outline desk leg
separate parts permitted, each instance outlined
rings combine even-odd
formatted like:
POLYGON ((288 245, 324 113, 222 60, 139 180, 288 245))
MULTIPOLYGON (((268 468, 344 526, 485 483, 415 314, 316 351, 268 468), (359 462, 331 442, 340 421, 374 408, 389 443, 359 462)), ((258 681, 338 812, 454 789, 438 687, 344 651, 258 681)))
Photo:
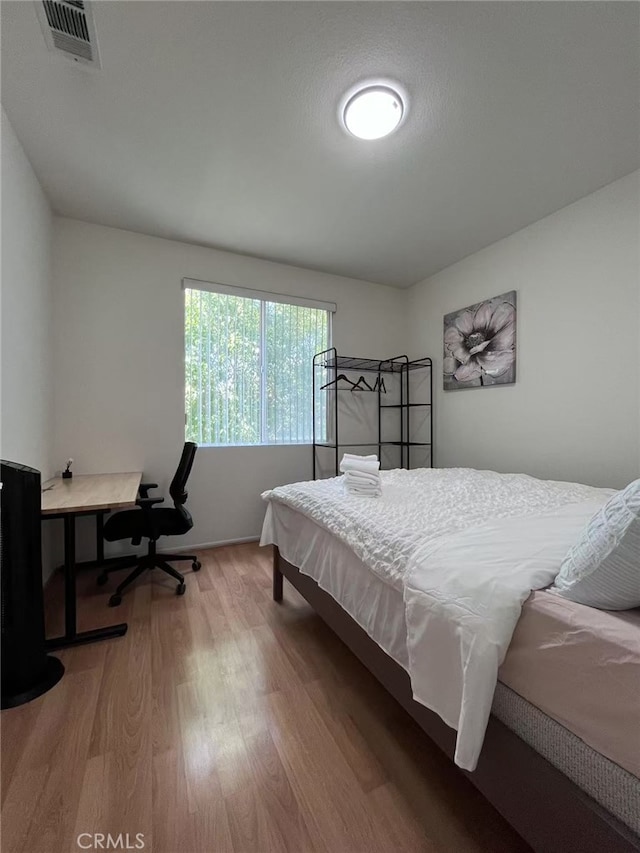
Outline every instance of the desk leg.
POLYGON ((63 636, 47 640, 45 644, 47 651, 49 651, 87 644, 102 640, 111 639, 123 636, 127 633, 128 623, 120 623, 115 625, 76 633, 72 636, 63 636))
MULTIPOLYGON (((79 513, 84 516, 95 515, 96 519, 96 558, 91 560, 87 560, 76 562, 74 559, 76 572, 86 569, 103 568, 106 572, 106 567, 114 565, 119 569, 123 569, 136 565, 139 557, 135 554, 120 555, 113 557, 105 557, 104 550, 104 517, 112 510, 106 509, 93 512, 90 511, 79 513)), ((61 513, 60 515, 50 516, 45 516, 45 518, 67 518, 65 514, 61 513)), ((60 568, 64 569, 64 565, 60 568)))
POLYGON ((104 516, 112 511, 108 509, 109 510, 96 512, 96 559, 83 561, 76 563, 76 569, 80 570, 94 568, 103 568, 103 576, 106 576, 107 571, 107 567, 112 566, 117 567, 112 570, 128 568, 134 566, 138 563, 138 554, 119 555, 114 557, 105 557, 104 548, 104 516))
POLYGON ((64 542, 65 562, 64 566, 65 588, 65 632, 63 636, 47 640, 45 646, 47 650, 54 650, 122 636, 126 633, 128 625, 124 623, 82 632, 77 631, 76 579, 75 550, 75 514, 64 514, 64 542))
POLYGON ((96 517, 96 561, 99 565, 103 564, 105 559, 104 554, 104 540, 103 536, 104 526, 104 513, 99 512, 96 517))
POLYGON ((75 516, 67 513, 64 517, 64 553, 65 599, 65 636, 70 639, 75 637, 77 631, 76 626, 77 622, 76 615, 76 589, 75 566, 75 516))

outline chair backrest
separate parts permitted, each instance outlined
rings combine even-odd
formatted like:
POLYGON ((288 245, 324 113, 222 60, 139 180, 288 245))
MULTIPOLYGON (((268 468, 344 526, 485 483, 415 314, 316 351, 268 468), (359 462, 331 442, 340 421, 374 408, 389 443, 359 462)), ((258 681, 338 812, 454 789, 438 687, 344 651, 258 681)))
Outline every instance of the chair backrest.
POLYGON ((181 506, 186 502, 188 495, 185 488, 189 477, 198 445, 193 442, 185 442, 182 453, 181 458, 169 489, 170 494, 175 506, 181 506))

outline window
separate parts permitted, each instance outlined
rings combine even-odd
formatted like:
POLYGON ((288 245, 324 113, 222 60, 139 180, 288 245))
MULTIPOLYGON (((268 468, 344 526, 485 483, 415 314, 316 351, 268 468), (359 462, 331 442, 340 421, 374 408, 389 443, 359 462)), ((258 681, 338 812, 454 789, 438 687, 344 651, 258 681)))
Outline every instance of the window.
MULTIPOLYGON (((336 305, 185 279, 185 379, 186 439, 205 445, 235 445, 311 443, 313 434, 312 361, 314 354, 330 347, 331 315, 336 305)), ((317 440, 325 440, 327 418, 325 408, 316 412, 317 440)))

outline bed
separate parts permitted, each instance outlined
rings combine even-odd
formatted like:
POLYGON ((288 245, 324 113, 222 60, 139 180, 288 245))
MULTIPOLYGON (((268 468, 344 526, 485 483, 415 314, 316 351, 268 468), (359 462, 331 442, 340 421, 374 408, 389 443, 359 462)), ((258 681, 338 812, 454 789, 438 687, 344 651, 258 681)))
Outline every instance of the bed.
MULTIPOLYGON (((541 589, 526 595, 497 677, 481 751, 472 771, 462 770, 534 849, 551 853, 640 850, 640 693, 637 680, 640 661, 640 612, 608 613, 572 603, 541 589)), ((407 566, 415 553, 433 552, 435 542, 450 542, 453 550, 492 515, 498 525, 521 525, 521 517, 558 516, 570 509, 574 526, 599 503, 603 503, 612 492, 573 484, 555 484, 519 476, 450 468, 445 472, 384 472, 383 494, 397 509, 384 508, 385 501, 359 500, 352 510, 341 500, 339 480, 294 485, 264 493, 268 503, 261 543, 274 545, 274 600, 281 600, 285 576, 432 738, 462 767, 455 730, 414 696, 407 626, 407 566), (385 514, 394 521, 383 547, 368 545, 385 514), (465 523, 451 525, 447 520, 454 506, 464 508, 465 523), (430 489, 430 506, 421 511, 415 497, 430 489), (467 506, 463 493, 474 496, 467 506), (504 490, 502 498, 486 497, 504 490)))

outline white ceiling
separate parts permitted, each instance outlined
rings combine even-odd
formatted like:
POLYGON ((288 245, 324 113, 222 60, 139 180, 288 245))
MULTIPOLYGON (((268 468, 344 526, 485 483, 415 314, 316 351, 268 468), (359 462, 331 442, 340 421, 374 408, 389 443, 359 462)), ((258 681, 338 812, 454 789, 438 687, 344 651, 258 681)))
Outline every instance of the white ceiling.
POLYGON ((2 93, 4 106, 58 214, 393 285, 407 286, 639 167, 639 3, 598 2, 447 3, 287 2, 93 2, 103 69, 87 71, 47 51, 32 2, 2 2, 2 93), (381 76, 399 81, 409 93, 409 115, 397 133, 369 143, 347 136, 337 121, 338 103, 349 86, 381 76))

